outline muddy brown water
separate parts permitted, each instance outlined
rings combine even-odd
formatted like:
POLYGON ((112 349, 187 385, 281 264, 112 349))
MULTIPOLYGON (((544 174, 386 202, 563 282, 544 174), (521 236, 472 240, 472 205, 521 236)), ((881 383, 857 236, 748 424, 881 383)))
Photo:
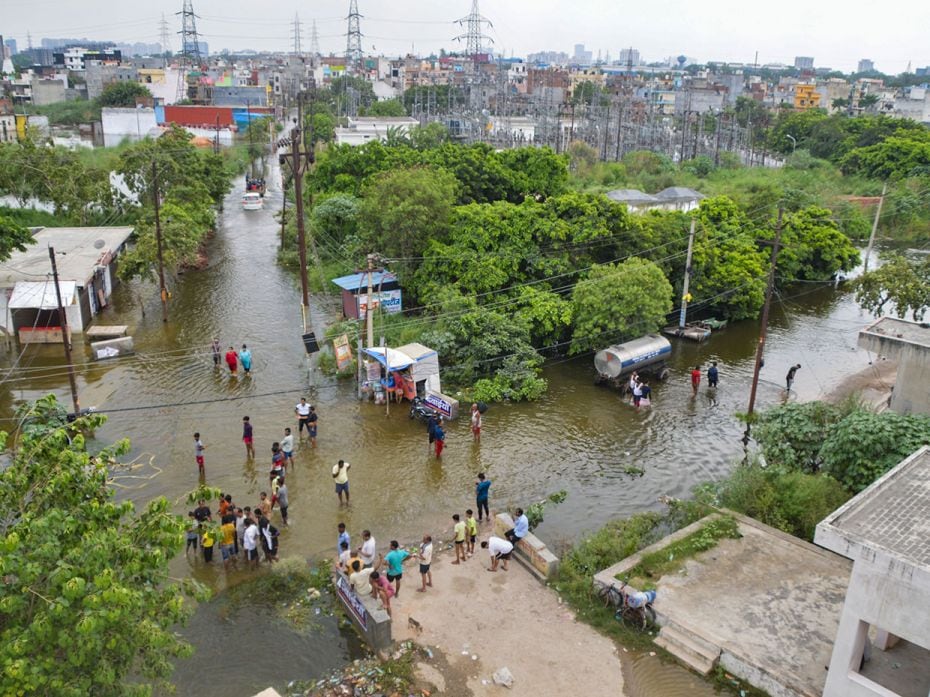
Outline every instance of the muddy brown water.
MULTIPOLYGON (((442 462, 428 455, 425 428, 401 410, 357 402, 354 385, 314 375, 308 384, 301 334, 299 291, 295 279, 275 265, 279 229, 272 214, 280 205, 280 190, 270 190, 265 210, 246 212, 239 207, 241 181, 220 215, 219 231, 209 245, 209 268, 183 275, 173 286, 170 323, 162 324, 156 288, 143 284, 122 284, 99 323, 130 325, 137 352, 134 356, 94 364, 85 343, 75 342, 81 406, 96 406, 110 417, 97 436, 101 443, 129 436, 135 468, 117 481, 119 495, 139 502, 165 495, 184 513, 183 496, 198 483, 191 436, 198 430, 206 446, 206 482, 232 494, 238 505, 253 505, 266 485, 271 446, 294 421, 293 406, 305 394, 320 413, 319 448, 300 448, 289 480, 292 526, 281 534, 282 553, 312 556, 335 552, 336 523, 344 520, 355 541, 369 527, 382 547, 392 538, 411 539, 444 527, 450 515, 471 505, 474 475, 484 470, 492 481, 491 508, 527 504, 561 488, 568 491, 567 501, 549 509, 537 534, 553 544, 570 542, 614 518, 660 507, 659 496, 686 497, 695 484, 724 477, 742 453, 742 426, 733 413, 745 410, 758 331, 757 321, 737 322, 700 345, 674 341, 670 380, 654 385, 653 407, 636 411, 614 391, 594 385, 591 355, 548 365, 549 393, 535 403, 493 405, 485 416, 482 443, 475 445, 465 419, 450 425, 442 462), (224 346, 248 344, 255 356, 252 376, 233 378, 212 364, 208 346, 215 335, 224 346), (719 361, 721 386, 714 393, 703 384, 697 398, 690 397, 689 366, 719 361), (351 508, 338 507, 329 470, 339 457, 350 462, 351 508), (248 414, 254 423, 257 459, 247 463, 241 439, 241 417, 248 414), (631 464, 645 471, 640 478, 625 473, 631 464)), ((802 363, 792 398, 816 399, 842 378, 867 366, 870 356, 855 347, 857 330, 869 321, 848 293, 813 284, 784 291, 774 306, 757 406, 762 409, 783 399, 783 378, 790 364, 802 363)), ((283 678, 313 678, 335 661, 350 658, 356 649, 340 634, 330 631, 325 637, 282 647, 278 662, 227 663, 221 684, 183 666, 178 675, 183 692, 236 697, 236 675, 249 675, 249 682, 281 683, 283 678), (337 658, 315 659, 314 641, 335 644, 337 658)), ((0 374, 0 413, 7 428, 14 404, 52 391, 68 402, 60 346, 31 347, 21 355, 18 346, 6 344, 0 367, 17 366, 0 374)), ((205 662, 224 655, 231 647, 208 610, 200 609, 187 631, 205 662)), ((172 571, 192 574, 219 590, 228 582, 220 570, 177 560, 172 571)), ((664 695, 693 694, 696 689, 685 672, 659 665, 662 682, 681 678, 680 687, 663 687, 664 695)), ((337 301, 313 299, 313 314, 318 334, 337 301)), ((634 674, 654 669, 635 666, 634 674)))

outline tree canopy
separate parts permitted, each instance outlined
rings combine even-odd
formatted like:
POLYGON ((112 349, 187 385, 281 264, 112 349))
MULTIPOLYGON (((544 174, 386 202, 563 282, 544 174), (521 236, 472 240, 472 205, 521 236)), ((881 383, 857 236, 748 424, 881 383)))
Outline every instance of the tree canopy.
POLYGON ((182 549, 186 524, 161 496, 153 500, 139 513, 131 502, 117 503, 107 479, 117 457, 127 451, 129 442, 121 441, 94 454, 87 451, 85 434, 105 422, 102 416, 90 416, 67 423, 64 410, 51 395, 26 408, 20 415, 23 425, 9 465, 0 474, 0 577, 5 581, 0 586, 0 694, 36 694, 77 697, 94 694, 134 697, 151 695, 152 684, 166 681, 172 669, 171 659, 189 654, 191 648, 176 635, 174 628, 188 616, 184 595, 203 595, 203 589, 191 579, 179 584, 168 577, 168 561, 182 549))
POLYGON ((133 81, 114 81, 105 86, 96 101, 100 107, 115 107, 132 108, 136 106, 139 99, 151 99, 153 94, 143 85, 133 81))
POLYGON ((893 253, 877 268, 863 274, 853 282, 856 298, 860 306, 872 313, 880 316, 890 311, 899 317, 904 317, 912 313, 915 320, 921 321, 930 307, 930 259, 912 260, 899 253, 893 253))
POLYGON ((10 258, 14 251, 25 251, 28 245, 34 241, 33 236, 29 229, 21 225, 11 218, 0 214, 0 261, 4 261, 10 258))

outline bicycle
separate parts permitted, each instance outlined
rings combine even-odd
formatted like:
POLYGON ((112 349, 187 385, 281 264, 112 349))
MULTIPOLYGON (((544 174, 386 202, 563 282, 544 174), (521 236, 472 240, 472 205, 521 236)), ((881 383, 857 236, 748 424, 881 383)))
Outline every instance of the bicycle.
POLYGON ((630 594, 624 591, 627 585, 625 582, 618 588, 612 584, 604 586, 599 592, 599 596, 605 600, 605 607, 616 607, 614 618, 620 622, 641 630, 645 629, 656 624, 656 615, 653 605, 655 597, 655 591, 646 592, 647 597, 643 602, 634 605, 630 601, 630 594))

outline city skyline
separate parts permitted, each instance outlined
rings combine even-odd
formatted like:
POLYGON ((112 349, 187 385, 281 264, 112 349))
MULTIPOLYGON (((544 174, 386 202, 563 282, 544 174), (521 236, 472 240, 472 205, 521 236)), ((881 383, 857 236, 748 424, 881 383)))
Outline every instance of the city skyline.
MULTIPOLYGON (((901 23, 901 13, 912 5, 899 0, 879 16, 870 15, 866 32, 860 15, 843 11, 842 0, 823 0, 814 7, 799 0, 786 0, 775 15, 769 9, 753 9, 732 0, 722 0, 700 8, 659 0, 629 16, 622 7, 585 0, 574 3, 569 14, 558 0, 511 0, 498 6, 487 0, 480 4, 481 13, 494 24, 485 29, 497 54, 521 56, 542 51, 558 51, 573 55, 575 44, 584 44, 596 59, 599 51, 616 59, 623 48, 638 48, 644 62, 658 62, 682 53, 700 62, 717 61, 752 64, 758 55, 758 64, 778 63, 793 65, 795 56, 814 56, 816 65, 852 73, 862 58, 872 59, 877 70, 890 74, 930 64, 930 49, 926 48, 921 22, 901 23)), ((300 15, 303 49, 309 49, 312 23, 315 19, 322 53, 344 53, 347 1, 327 5, 286 0, 273 5, 273 14, 254 15, 255 5, 241 0, 194 0, 198 31, 215 53, 225 49, 288 52, 292 48, 294 14, 300 15)), ((159 23, 164 12, 171 33, 172 49, 177 50, 180 2, 128 7, 112 22, 101 21, 110 7, 101 0, 87 0, 79 5, 62 4, 59 0, 35 0, 29 4, 8 7, 1 31, 4 37, 15 39, 21 52, 27 47, 27 31, 36 47, 43 38, 76 37, 125 43, 157 43, 160 38, 159 23)), ((465 45, 452 39, 466 30, 454 20, 469 14, 469 0, 439 4, 422 0, 399 0, 387 7, 360 0, 364 52, 389 56, 463 50, 465 45)))

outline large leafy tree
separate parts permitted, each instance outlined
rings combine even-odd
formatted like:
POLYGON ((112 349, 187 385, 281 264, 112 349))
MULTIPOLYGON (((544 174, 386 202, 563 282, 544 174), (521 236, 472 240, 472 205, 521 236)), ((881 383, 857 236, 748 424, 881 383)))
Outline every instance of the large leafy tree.
POLYGON ((600 265, 592 268, 586 279, 577 283, 572 296, 573 330, 571 352, 576 353, 594 348, 614 339, 628 339, 657 330, 672 308, 672 286, 657 265, 649 261, 634 257, 616 265, 600 265))
POLYGON ((189 654, 191 648, 179 639, 173 628, 188 616, 183 595, 203 591, 195 582, 178 583, 168 577, 168 561, 182 549, 186 522, 172 513, 165 498, 156 498, 138 513, 131 502, 116 502, 108 480, 113 460, 129 448, 123 440, 92 455, 87 449, 84 434, 103 424, 104 417, 90 416, 68 424, 64 409, 49 395, 20 414, 23 426, 9 466, 0 473, 0 604, 0 693, 8 695, 49 695, 64 697, 103 695, 135 697, 152 694, 151 682, 165 682, 172 669, 172 658, 189 654))
POLYGON ((840 231, 829 210, 815 206, 810 206, 785 217, 782 239, 782 249, 778 256, 778 272, 784 278, 809 281, 826 280, 839 271, 849 271, 859 263, 859 253, 847 236, 840 231))
POLYGON ((6 216, 0 215, 0 261, 4 261, 10 258, 11 254, 15 251, 25 251, 28 245, 35 241, 29 229, 19 224, 14 220, 6 216))
POLYGON ((854 283, 856 299, 860 306, 876 315, 882 315, 889 311, 902 318, 911 312, 916 320, 921 321, 930 307, 930 259, 912 260, 898 253, 890 255, 881 266, 860 276, 854 283))
POLYGON ((130 108, 135 107, 138 99, 152 99, 152 94, 144 85, 130 81, 116 81, 106 85, 97 99, 97 104, 102 107, 119 107, 130 108))
POLYGON ((371 249, 389 257, 408 261, 422 254, 430 240, 442 240, 448 233, 457 185, 454 177, 447 172, 426 167, 385 172, 373 178, 365 190, 360 211, 360 230, 371 249))

